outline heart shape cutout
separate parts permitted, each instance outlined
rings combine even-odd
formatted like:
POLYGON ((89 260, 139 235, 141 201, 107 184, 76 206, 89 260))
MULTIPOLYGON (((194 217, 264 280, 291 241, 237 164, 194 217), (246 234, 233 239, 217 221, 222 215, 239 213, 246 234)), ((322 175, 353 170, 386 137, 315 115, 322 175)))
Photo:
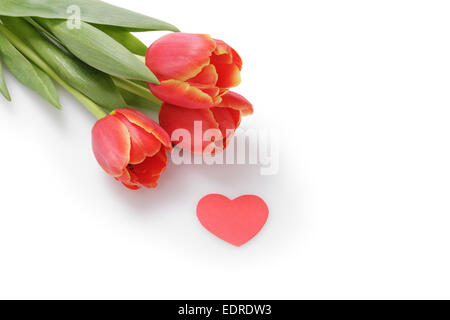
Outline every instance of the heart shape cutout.
POLYGON ((212 194, 201 199, 197 207, 197 216, 200 222, 206 229, 219 238, 233 245, 240 247, 255 237, 261 230, 267 221, 269 213, 268 207, 262 199, 256 196, 251 195, 241 196, 233 201, 222 195, 212 194))

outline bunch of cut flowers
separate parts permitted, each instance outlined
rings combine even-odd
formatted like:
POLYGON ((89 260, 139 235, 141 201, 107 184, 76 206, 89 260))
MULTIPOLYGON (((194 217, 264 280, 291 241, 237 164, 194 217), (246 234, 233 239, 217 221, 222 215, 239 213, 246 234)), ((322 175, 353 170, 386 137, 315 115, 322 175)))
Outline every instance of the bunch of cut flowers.
POLYGON ((166 22, 95 0, 0 0, 0 92, 7 100, 12 101, 3 73, 4 65, 18 81, 36 92, 56 108, 61 108, 56 85, 64 88, 94 115, 97 120, 92 131, 92 144, 94 155, 104 171, 130 189, 136 190, 142 187, 155 188, 168 165, 168 155, 176 147, 192 153, 213 154, 224 150, 241 122, 242 117, 254 113, 250 102, 230 89, 241 83, 242 58, 228 43, 205 34, 193 34, 180 32, 176 27, 166 22), (136 32, 171 31, 148 47, 136 37, 136 32), (145 109, 159 112, 159 124, 145 114, 145 109), (194 132, 200 122, 202 138, 196 140, 194 132), (179 135, 180 131, 189 135, 179 135))

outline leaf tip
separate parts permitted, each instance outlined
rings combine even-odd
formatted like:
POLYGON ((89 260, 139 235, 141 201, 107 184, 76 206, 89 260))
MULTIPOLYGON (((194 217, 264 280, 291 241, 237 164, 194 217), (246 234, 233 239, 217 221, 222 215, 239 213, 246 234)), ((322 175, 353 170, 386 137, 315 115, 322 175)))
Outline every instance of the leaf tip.
POLYGON ((154 75, 153 80, 154 81, 149 81, 153 84, 160 85, 160 82, 154 75))
POLYGON ((137 79, 139 80, 148 82, 159 85, 160 83, 160 82, 156 76, 155 76, 151 70, 146 67, 145 76, 145 78, 141 79, 137 79))
POLYGON ((170 30, 169 31, 177 32, 181 32, 181 30, 177 28, 177 27, 172 25, 170 30))
POLYGON ((51 103, 56 109, 61 110, 63 109, 59 101, 51 101, 51 103))
POLYGON ((3 91, 1 92, 4 98, 9 102, 13 101, 12 100, 10 95, 8 91, 3 92, 3 91))

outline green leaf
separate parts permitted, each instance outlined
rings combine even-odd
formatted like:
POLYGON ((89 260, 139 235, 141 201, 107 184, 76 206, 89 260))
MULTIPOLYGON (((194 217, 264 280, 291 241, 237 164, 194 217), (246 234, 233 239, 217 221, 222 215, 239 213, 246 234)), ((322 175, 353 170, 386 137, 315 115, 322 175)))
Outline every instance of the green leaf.
POLYGON ((11 101, 11 98, 8 90, 6 84, 4 77, 3 68, 1 58, 0 60, 0 93, 9 101, 11 101))
POLYGON ((156 30, 179 31, 175 26, 160 20, 114 6, 99 0, 1 0, 0 5, 0 15, 20 17, 37 17, 57 19, 75 19, 76 12, 79 8, 81 15, 81 20, 86 22, 105 25, 117 26, 126 28, 130 31, 154 31, 156 30))
POLYGON ((62 51, 55 45, 49 41, 22 18, 1 17, 3 23, 12 33, 16 34, 19 38, 26 39, 27 44, 68 84, 82 93, 98 104, 107 108, 117 108, 126 104, 112 80, 111 76, 97 70, 87 65, 72 55, 62 51))
POLYGON ((30 62, 10 43, 4 34, 0 32, 0 56, 6 66, 17 79, 22 83, 35 91, 50 102, 54 106, 59 109, 61 108, 57 92, 53 82, 46 73, 45 73, 39 68, 30 62))
POLYGON ((53 104, 56 108, 61 109, 60 101, 59 100, 58 93, 54 84, 50 77, 47 74, 34 64, 30 62, 34 69, 42 85, 42 88, 46 90, 42 92, 44 93, 43 97, 48 96, 48 101, 53 104))
POLYGON ((121 44, 131 52, 137 55, 145 56, 148 49, 146 45, 133 35, 129 32, 121 28, 111 26, 97 25, 93 25, 102 31, 107 34, 121 44))
POLYGON ((53 20, 37 18, 37 22, 44 26, 48 30, 73 54, 86 63, 94 68, 114 76, 129 79, 146 81, 154 83, 159 83, 155 75, 150 71, 148 67, 126 48, 122 45, 100 30, 87 23, 81 22, 79 29, 69 29, 64 20, 53 20))
POLYGON ((161 104, 154 101, 151 101, 135 94, 130 92, 123 89, 119 89, 128 106, 132 108, 138 108, 155 111, 159 111, 161 107, 161 104))

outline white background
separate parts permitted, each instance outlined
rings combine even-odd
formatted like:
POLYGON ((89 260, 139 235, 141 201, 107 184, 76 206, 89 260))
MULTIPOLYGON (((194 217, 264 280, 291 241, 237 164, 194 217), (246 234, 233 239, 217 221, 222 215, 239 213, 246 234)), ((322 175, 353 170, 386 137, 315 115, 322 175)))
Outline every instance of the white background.
MULTIPOLYGON (((0 298, 131 298, 174 299, 345 298, 450 298, 450 147, 450 3, 446 1, 381 0, 373 1, 241 1, 173 1, 109 0, 113 3, 171 22, 186 32, 209 33, 230 43, 244 57, 243 84, 237 89, 255 104, 256 114, 244 121, 243 128, 274 128, 283 133, 279 175, 263 177, 256 166, 170 166, 157 190, 129 191, 103 173, 91 154, 90 131, 95 120, 77 101, 60 89, 64 111, 57 111, 6 73, 13 103, 0 100, 0 298), (209 234, 196 220, 195 210, 197 202, 208 193, 221 193, 232 198, 245 194, 255 194, 265 198, 270 208, 270 221, 255 239, 242 248, 235 248, 209 234)), ((148 43, 162 34, 141 35, 148 43)))

